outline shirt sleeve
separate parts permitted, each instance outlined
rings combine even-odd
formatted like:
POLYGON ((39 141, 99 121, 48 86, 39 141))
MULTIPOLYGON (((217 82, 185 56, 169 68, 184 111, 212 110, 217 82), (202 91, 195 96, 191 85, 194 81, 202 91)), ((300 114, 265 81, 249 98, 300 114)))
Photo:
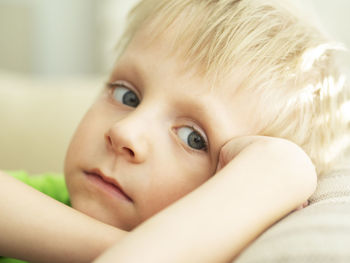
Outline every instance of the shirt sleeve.
POLYGON ((20 259, 6 258, 0 256, 0 263, 28 263, 30 262, 19 260, 20 259))

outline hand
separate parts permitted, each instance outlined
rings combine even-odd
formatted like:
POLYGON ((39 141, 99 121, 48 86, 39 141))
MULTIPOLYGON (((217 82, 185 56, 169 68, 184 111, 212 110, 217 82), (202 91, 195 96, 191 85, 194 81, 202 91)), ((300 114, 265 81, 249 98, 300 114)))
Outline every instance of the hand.
MULTIPOLYGON (((222 147, 220 151, 218 164, 217 166, 216 173, 220 171, 224 167, 231 161, 244 151, 248 150, 248 148, 252 148, 258 144, 267 143, 287 143, 292 145, 290 146, 294 147, 299 148, 299 152, 303 155, 302 158, 307 159, 306 161, 314 168, 312 162, 299 146, 285 139, 273 137, 263 136, 240 136, 242 137, 237 137, 230 140, 222 147)), ((294 210, 295 211, 305 208, 309 204, 308 200, 307 200, 294 210)), ((314 183, 316 186, 317 176, 315 172, 314 174, 310 174, 310 177, 315 177, 314 183)))
POLYGON ((284 140, 282 139, 273 137, 263 136, 243 136, 239 137, 236 137, 230 140, 224 144, 220 151, 218 164, 217 167, 216 172, 220 171, 224 166, 225 166, 238 155, 248 147, 254 144, 270 141, 284 140))

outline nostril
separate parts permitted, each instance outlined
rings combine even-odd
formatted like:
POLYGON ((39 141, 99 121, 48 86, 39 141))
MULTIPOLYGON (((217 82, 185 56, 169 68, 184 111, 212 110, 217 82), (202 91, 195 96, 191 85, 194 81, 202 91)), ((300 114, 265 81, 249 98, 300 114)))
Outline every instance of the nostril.
POLYGON ((134 157, 135 156, 134 152, 130 149, 126 147, 123 147, 123 151, 124 150, 129 153, 130 156, 134 157))

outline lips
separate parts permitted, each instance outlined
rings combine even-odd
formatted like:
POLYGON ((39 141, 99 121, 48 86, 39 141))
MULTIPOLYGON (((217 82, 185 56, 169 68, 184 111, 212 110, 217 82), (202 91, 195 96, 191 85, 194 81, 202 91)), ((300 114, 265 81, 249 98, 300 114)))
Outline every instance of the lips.
POLYGON ((132 203, 132 199, 127 195, 119 184, 114 178, 108 177, 102 173, 99 169, 93 169, 88 171, 84 171, 85 174, 96 183, 101 186, 106 190, 123 197, 132 203))

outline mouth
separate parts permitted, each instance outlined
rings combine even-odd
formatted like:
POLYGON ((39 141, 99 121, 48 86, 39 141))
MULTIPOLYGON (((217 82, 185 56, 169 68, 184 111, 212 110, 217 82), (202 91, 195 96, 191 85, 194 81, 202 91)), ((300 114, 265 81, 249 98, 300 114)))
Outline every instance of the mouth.
POLYGON ((122 198, 130 202, 134 201, 127 195, 119 184, 114 178, 108 177, 102 173, 99 169, 93 169, 88 171, 84 171, 84 174, 95 184, 101 188, 105 191, 106 191, 117 197, 122 198))

